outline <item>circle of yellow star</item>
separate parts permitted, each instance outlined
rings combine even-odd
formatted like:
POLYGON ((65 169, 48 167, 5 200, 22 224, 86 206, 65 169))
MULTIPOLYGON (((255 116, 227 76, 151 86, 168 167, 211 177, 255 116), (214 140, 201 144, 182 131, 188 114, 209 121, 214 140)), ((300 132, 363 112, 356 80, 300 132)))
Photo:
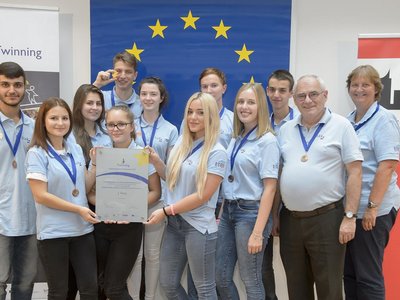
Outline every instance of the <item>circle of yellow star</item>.
POLYGON ((249 56, 255 51, 251 50, 247 50, 246 46, 244 43, 243 46, 241 50, 235 50, 235 51, 239 56, 238 63, 243 60, 245 60, 249 62, 250 64, 250 60, 249 56))
POLYGON ((216 30, 216 34, 215 39, 216 39, 220 36, 222 36, 228 39, 227 32, 230 28, 231 30, 231 26, 225 26, 223 22, 223 20, 221 20, 219 26, 212 26, 213 29, 216 30))
POLYGON ((135 58, 139 61, 141 61, 140 56, 140 55, 144 50, 145 49, 141 49, 137 48, 136 43, 134 43, 132 48, 130 49, 125 49, 127 52, 135 56, 135 58))
POLYGON ((158 35, 164 38, 164 34, 163 31, 169 26, 162 26, 160 23, 159 19, 157 19, 156 24, 152 26, 147 26, 152 30, 153 30, 152 38, 156 37, 158 35))
POLYGON ((254 79, 254 75, 253 77, 252 75, 249 82, 244 82, 242 83, 243 85, 249 83, 255 84, 256 83, 254 79))
POLYGON ((196 27, 195 22, 200 18, 198 17, 194 17, 193 18, 192 13, 190 9, 189 12, 187 16, 185 17, 179 17, 185 22, 184 29, 185 29, 189 27, 196 29, 196 27))

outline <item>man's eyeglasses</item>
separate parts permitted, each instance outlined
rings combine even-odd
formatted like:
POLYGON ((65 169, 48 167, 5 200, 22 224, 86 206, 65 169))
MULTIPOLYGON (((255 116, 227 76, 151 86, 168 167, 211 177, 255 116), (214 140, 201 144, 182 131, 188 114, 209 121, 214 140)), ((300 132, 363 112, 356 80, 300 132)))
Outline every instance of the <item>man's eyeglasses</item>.
POLYGON ((128 124, 132 124, 130 123, 116 123, 118 124, 110 123, 106 123, 105 125, 108 131, 109 130, 114 130, 115 128, 115 127, 119 130, 124 130, 126 128, 128 124))
POLYGON ((306 100, 307 96, 313 101, 317 99, 319 95, 321 95, 324 91, 319 92, 315 91, 312 91, 308 93, 302 93, 294 95, 294 97, 296 100, 301 102, 306 100))

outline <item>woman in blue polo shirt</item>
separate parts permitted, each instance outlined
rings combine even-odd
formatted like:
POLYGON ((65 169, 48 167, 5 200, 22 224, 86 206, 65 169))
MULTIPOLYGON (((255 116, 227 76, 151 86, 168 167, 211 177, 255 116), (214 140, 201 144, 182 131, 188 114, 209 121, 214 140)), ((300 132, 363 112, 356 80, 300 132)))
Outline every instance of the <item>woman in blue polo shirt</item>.
POLYGON ((371 65, 362 65, 353 70, 348 76, 347 81, 348 92, 356 108, 348 117, 355 129, 359 139, 364 159, 362 166, 362 188, 359 208, 357 214, 355 239, 347 243, 344 272, 344 283, 346 299, 372 299, 376 300, 385 299, 385 289, 382 268, 384 250, 389 240, 389 234, 395 222, 400 199, 400 193, 397 183, 397 176, 395 171, 399 160, 400 148, 400 127, 395 115, 380 105, 379 101, 383 88, 379 73, 371 65))
POLYGON ((189 98, 185 110, 183 133, 172 150, 166 166, 156 154, 154 150, 150 148, 150 160, 154 162, 156 169, 167 177, 166 207, 154 211, 148 220, 148 224, 155 224, 160 222, 168 215, 168 223, 161 250, 160 265, 160 284, 168 299, 184 299, 188 297, 180 282, 183 271, 187 263, 189 264, 199 299, 217 300, 215 285, 215 256, 217 233, 217 226, 214 212, 220 183, 224 176, 227 158, 225 149, 218 142, 219 125, 218 108, 214 98, 208 93, 195 93, 189 98))
MULTIPOLYGON (((127 283, 128 276, 131 272, 138 255, 142 242, 143 223, 133 222, 102 222, 95 225, 95 233, 99 278, 99 283, 101 291, 100 299, 132 299, 128 292, 127 283)), ((107 111, 106 116, 106 127, 113 142, 113 148, 143 149, 135 143, 135 135, 134 116, 128 106, 114 106, 107 111)), ((153 166, 149 164, 148 183, 148 203, 150 207, 159 200, 161 193, 161 187, 159 177, 153 166)), ((96 198, 91 198, 93 202, 96 198)))
MULTIPOLYGON (((80 146, 65 139, 72 130, 71 121, 72 115, 67 103, 63 100, 58 98, 50 98, 42 103, 38 113, 31 145, 26 158, 26 171, 32 193, 36 202, 37 218, 37 234, 39 255, 43 264, 49 289, 48 294, 48 299, 66 299, 68 288, 68 271, 70 262, 75 272, 81 299, 97 299, 96 258, 95 242, 93 236, 93 223, 97 222, 95 213, 89 209, 86 194, 94 185, 95 177, 93 170, 87 171, 83 154, 80 146)), ((95 160, 94 151, 91 151, 90 156, 95 160)))
POLYGON ((269 219, 277 184, 280 154, 277 139, 272 133, 264 90, 260 84, 247 83, 240 88, 235 99, 234 114, 234 129, 233 138, 227 150, 229 160, 226 174, 222 186, 222 192, 225 199, 218 232, 216 278, 218 291, 221 299, 239 299, 238 291, 233 281, 233 274, 236 262, 238 261, 240 274, 246 288, 247 299, 252 300, 265 299, 261 270, 264 251, 272 225, 269 219))
MULTIPOLYGON (((161 79, 154 77, 148 77, 141 81, 139 87, 139 96, 143 108, 143 112, 139 119, 135 119, 136 137, 135 142, 142 147, 148 146, 153 148, 164 163, 166 163, 169 152, 175 144, 178 137, 178 132, 176 127, 164 118, 161 112, 168 102, 168 94, 165 86, 161 79)), ((143 245, 136 261, 131 275, 128 280, 128 286, 133 299, 139 299, 139 295, 142 271, 142 252, 144 248, 145 268, 145 300, 154 300, 158 283, 159 273, 159 260, 161 243, 166 223, 166 220, 158 224, 145 225, 145 229, 143 241, 143 245)), ((162 195, 160 200, 149 206, 149 215, 157 209, 162 208, 164 204, 165 182, 162 180, 162 195)))

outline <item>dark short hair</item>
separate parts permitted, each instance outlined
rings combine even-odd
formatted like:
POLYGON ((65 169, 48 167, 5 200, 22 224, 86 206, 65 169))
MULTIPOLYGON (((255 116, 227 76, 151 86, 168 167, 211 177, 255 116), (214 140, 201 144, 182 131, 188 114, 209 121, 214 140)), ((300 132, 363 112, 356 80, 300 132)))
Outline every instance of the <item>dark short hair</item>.
POLYGON ((14 62, 4 62, 0 64, 0 75, 3 75, 8 78, 13 79, 17 78, 22 76, 23 78, 24 84, 26 84, 26 76, 24 71, 20 65, 14 62))
POLYGON ((279 80, 285 80, 289 81, 289 91, 292 91, 294 86, 294 79, 292 75, 289 71, 283 69, 280 69, 273 71, 268 78, 267 82, 267 86, 269 85, 269 81, 273 78, 279 80))
POLYGON ((159 107, 159 111, 161 111, 163 107, 165 107, 168 103, 168 99, 169 99, 167 90, 163 82, 160 78, 156 77, 146 77, 140 82, 138 91, 140 96, 141 87, 142 89, 143 84, 153 84, 157 85, 160 93, 160 97, 163 101, 160 103, 159 107))

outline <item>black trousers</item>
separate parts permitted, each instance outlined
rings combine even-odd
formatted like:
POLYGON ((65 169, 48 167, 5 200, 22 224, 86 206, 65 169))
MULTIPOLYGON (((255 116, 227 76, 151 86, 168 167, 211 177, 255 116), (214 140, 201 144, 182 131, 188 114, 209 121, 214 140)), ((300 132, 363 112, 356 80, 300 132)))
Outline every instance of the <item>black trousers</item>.
POLYGON ((395 222, 397 211, 393 208, 389 214, 382 216, 376 218, 376 224, 372 231, 366 231, 362 228, 361 219, 356 220, 356 234, 354 239, 348 243, 346 251, 344 274, 344 283, 346 299, 351 300, 385 300, 385 291, 384 280, 382 272, 382 267, 384 250, 389 241, 389 234, 395 222))
POLYGON ((67 299, 69 270, 70 263, 74 271, 78 288, 80 295, 80 299, 85 300, 97 300, 98 294, 96 259, 96 252, 94 239, 92 233, 83 236, 40 240, 38 242, 38 252, 45 271, 49 290, 48 295, 48 300, 63 300, 67 299))
POLYGON ((97 254, 98 272, 98 278, 100 290, 99 293, 99 299, 122 300, 130 300, 132 299, 128 292, 126 280, 131 272, 138 255, 142 241, 143 223, 115 224, 108 224, 100 223, 95 225, 95 237, 97 254))

